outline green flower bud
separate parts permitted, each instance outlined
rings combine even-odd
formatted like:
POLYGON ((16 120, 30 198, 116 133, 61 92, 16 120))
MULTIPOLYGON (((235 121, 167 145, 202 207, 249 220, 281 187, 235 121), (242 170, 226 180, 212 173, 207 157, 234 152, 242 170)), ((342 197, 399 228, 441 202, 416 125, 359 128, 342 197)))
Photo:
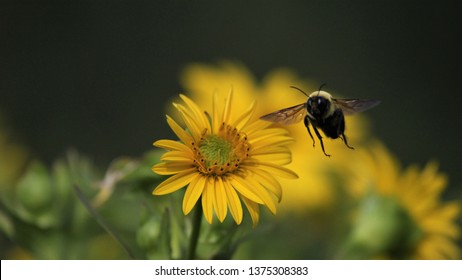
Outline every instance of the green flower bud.
POLYGON ((374 194, 370 194, 364 198, 360 206, 359 212, 348 242, 346 253, 347 257, 354 258, 368 258, 386 255, 396 259, 407 258, 407 255, 414 246, 421 235, 421 231, 412 219, 407 211, 395 198, 374 194))
POLYGON ((32 214, 48 209, 52 204, 54 193, 49 174, 44 165, 37 161, 30 164, 27 171, 18 183, 17 188, 17 198, 21 205, 32 214))

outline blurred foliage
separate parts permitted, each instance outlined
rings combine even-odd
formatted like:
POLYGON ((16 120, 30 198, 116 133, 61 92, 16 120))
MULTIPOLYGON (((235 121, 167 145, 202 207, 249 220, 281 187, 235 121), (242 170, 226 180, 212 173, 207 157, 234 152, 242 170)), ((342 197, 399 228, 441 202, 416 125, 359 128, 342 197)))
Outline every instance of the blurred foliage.
MULTIPOLYGON (((159 161, 160 151, 154 149, 137 160, 125 158, 115 159, 104 173, 87 158, 74 151, 70 151, 65 157, 56 161, 50 168, 37 159, 17 163, 18 171, 23 173, 15 179, 12 173, 2 173, 0 220, 0 255, 2 259, 186 259, 189 253, 189 239, 192 229, 190 216, 185 217, 180 208, 182 196, 178 195, 153 199, 151 188, 160 182, 160 177, 151 171, 152 164, 159 161), (27 167, 23 170, 19 168, 23 166, 27 167)), ((203 229, 199 243, 198 256, 202 258, 230 258, 237 247, 231 244, 238 238, 239 229, 234 224, 218 224, 203 229)), ((3 154, 10 145, 3 142, 0 150, 3 154)), ((1 157, 2 164, 9 158, 1 157)), ((22 150, 18 150, 19 154, 23 154, 22 150)))

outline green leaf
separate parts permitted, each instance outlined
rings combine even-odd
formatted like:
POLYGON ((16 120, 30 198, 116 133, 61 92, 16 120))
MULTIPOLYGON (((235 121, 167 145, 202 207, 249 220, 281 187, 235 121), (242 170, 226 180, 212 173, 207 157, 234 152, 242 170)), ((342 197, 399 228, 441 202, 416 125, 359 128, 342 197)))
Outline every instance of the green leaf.
POLYGON ((131 250, 124 241, 120 238, 119 234, 106 223, 106 222, 92 206, 91 203, 85 196, 77 185, 74 185, 74 189, 78 198, 89 212, 95 219, 101 227, 107 231, 124 249, 129 256, 133 259, 135 259, 135 257, 131 250))
POLYGON ((4 232, 6 236, 12 239, 15 233, 15 228, 13 223, 11 219, 7 215, 7 214, 0 210, 0 230, 4 232))

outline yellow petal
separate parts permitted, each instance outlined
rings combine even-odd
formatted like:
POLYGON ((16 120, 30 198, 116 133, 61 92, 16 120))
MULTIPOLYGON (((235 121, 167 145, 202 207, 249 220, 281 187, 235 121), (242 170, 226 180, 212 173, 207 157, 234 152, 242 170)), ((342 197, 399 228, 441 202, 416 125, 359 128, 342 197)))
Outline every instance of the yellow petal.
POLYGON ((232 126, 237 128, 239 130, 246 126, 249 121, 251 118, 255 110, 255 109, 256 101, 252 102, 249 108, 238 118, 233 122, 232 126))
POLYGON ((289 148, 284 146, 277 146, 274 145, 270 146, 262 146, 252 147, 252 151, 251 154, 254 155, 260 155, 278 153, 291 153, 289 148))
POLYGON ((185 145, 189 146, 193 143, 193 139, 190 134, 189 134, 180 126, 169 116, 167 114, 167 122, 170 127, 172 130, 179 138, 185 145))
POLYGON ((203 192, 206 181, 206 177, 202 176, 197 176, 197 178, 193 181, 190 184, 187 188, 183 199, 183 213, 186 215, 191 211, 199 198, 203 192))
POLYGON ((248 176, 244 179, 251 184, 255 193, 260 197, 263 202, 264 206, 265 204, 272 214, 276 214, 276 204, 273 197, 270 194, 259 182, 250 176, 248 176))
POLYGON ((214 197, 213 182, 213 178, 209 177, 206 177, 206 181, 202 194, 202 206, 204 215, 206 219, 209 224, 212 224, 213 216, 213 203, 214 197))
POLYGON ((221 123, 219 119, 219 115, 218 100, 218 94, 216 91, 213 95, 212 112, 212 126, 213 134, 217 134, 221 125, 221 123))
POLYGON ((282 188, 280 184, 271 174, 266 171, 255 168, 252 171, 255 175, 258 181, 262 182, 265 188, 266 188, 276 195, 278 199, 278 202, 280 202, 282 198, 282 188))
POLYGON ((270 162, 277 165, 284 165, 288 164, 292 161, 292 157, 290 153, 274 153, 272 154, 253 155, 252 158, 262 162, 270 162))
POLYGON ((279 135, 275 136, 270 136, 264 135, 264 136, 257 138, 253 138, 250 136, 248 137, 249 141, 250 144, 256 147, 263 146, 284 146, 294 142, 294 139, 288 136, 279 135))
POLYGON ((174 162, 162 162, 152 167, 152 170, 156 173, 160 175, 170 175, 182 172, 191 172, 195 170, 196 168, 192 163, 174 162))
POLYGON ((189 184, 196 176, 200 176, 199 173, 195 172, 188 171, 186 172, 179 173, 170 177, 164 181, 155 188, 153 192, 154 195, 163 195, 174 192, 175 191, 189 184))
POLYGON ((186 104, 191 110, 194 115, 194 117, 200 125, 200 127, 203 127, 208 129, 208 131, 211 131, 210 124, 203 111, 198 107, 196 103, 186 96, 187 95, 180 94, 180 97, 186 104))
POLYGON ((250 135, 261 130, 266 128, 271 125, 271 124, 272 123, 259 120, 257 120, 255 121, 250 123, 244 127, 243 126, 242 131, 246 133, 248 135, 250 135))
POLYGON ((205 127, 201 127, 196 121, 197 121, 194 117, 183 105, 174 103, 174 105, 178 110, 179 111, 181 116, 189 131, 195 140, 197 141, 200 139, 202 132, 205 127))
POLYGON ((214 189, 215 193, 215 208, 217 215, 218 218, 220 222, 223 222, 226 216, 227 212, 227 199, 226 192, 224 188, 222 178, 218 176, 215 180, 215 185, 214 189))
POLYGON ((243 214, 242 206, 238 195, 235 190, 227 180, 224 180, 223 182, 230 211, 233 218, 238 225, 242 222, 243 214))
POLYGON ((456 243, 447 238, 445 238, 438 236, 431 236, 426 239, 427 246, 425 254, 425 259, 457 259, 461 257, 461 252, 456 243))
POLYGON ((399 172, 397 160, 390 154, 382 144, 377 144, 375 149, 376 155, 376 160, 377 160, 375 165, 381 169, 376 171, 381 174, 380 178, 382 179, 382 183, 377 187, 380 187, 379 192, 386 195, 392 194, 395 190, 389 186, 394 186, 398 176, 399 172))
POLYGON ((446 176, 441 175, 439 176, 434 176, 433 178, 425 179, 422 178, 421 181, 426 183, 428 189, 427 191, 428 195, 432 195, 435 196, 439 195, 443 191, 446 186, 448 182, 448 180, 446 176))
POLYGON ((254 227, 258 224, 259 220, 259 205, 256 203, 250 200, 245 197, 241 197, 242 199, 242 200, 247 208, 253 222, 253 227, 254 227))
POLYGON ((281 128, 265 128, 267 129, 262 129, 253 133, 248 133, 249 138, 251 143, 258 143, 258 142, 268 138, 281 137, 288 137, 287 132, 287 131, 281 128))
POLYGON ((451 202, 453 203, 448 203, 438 209, 433 210, 431 213, 425 213, 425 217, 421 223, 422 227, 424 227, 426 232, 434 233, 450 237, 457 239, 460 235, 460 230, 455 221, 460 212, 460 206, 458 202, 451 202))
POLYGON ((232 87, 226 99, 225 107, 223 112, 222 121, 223 122, 228 124, 230 123, 231 115, 231 107, 233 96, 233 90, 232 87))
POLYGON ((452 201, 454 202, 449 202, 447 203, 438 210, 439 214, 444 219, 449 220, 456 219, 456 217, 460 214, 461 210, 461 206, 460 201, 452 201))
POLYGON ((271 163, 265 162, 260 162, 255 166, 254 164, 250 163, 248 167, 253 171, 258 168, 267 171, 272 174, 278 176, 285 178, 292 179, 297 179, 298 175, 294 172, 286 168, 271 163))
POLYGON ((263 204, 263 202, 259 196, 254 192, 252 186, 248 184, 245 180, 240 177, 236 175, 232 175, 230 176, 229 177, 229 181, 234 188, 243 196, 248 198, 253 201, 257 203, 263 204))
POLYGON ((456 224, 451 221, 436 219, 430 219, 426 218, 423 222, 421 222, 423 229, 424 227, 426 232, 431 232, 432 234, 436 234, 456 239, 459 238, 460 234, 460 229, 456 224))
POLYGON ((288 135, 288 131, 286 129, 280 128, 265 128, 267 129, 262 129, 258 130, 253 133, 249 134, 253 136, 251 137, 255 139, 270 137, 279 136, 286 136, 288 135))
POLYGON ((439 164, 435 161, 431 161, 427 163, 421 174, 420 174, 423 181, 430 181, 438 175, 438 168, 439 164))
POLYGON ((163 161, 174 161, 188 163, 192 163, 194 158, 192 152, 178 151, 168 151, 162 155, 160 159, 163 161))
POLYGON ((190 150, 187 146, 182 143, 178 141, 168 140, 159 140, 153 143, 153 145, 157 147, 169 150, 183 151, 185 152, 189 150, 190 152, 190 150))

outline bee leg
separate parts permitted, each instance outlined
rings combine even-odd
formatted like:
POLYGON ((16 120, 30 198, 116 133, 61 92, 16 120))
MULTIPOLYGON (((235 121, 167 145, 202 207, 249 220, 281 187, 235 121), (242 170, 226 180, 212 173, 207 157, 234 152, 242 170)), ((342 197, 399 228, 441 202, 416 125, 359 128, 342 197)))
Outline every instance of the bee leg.
POLYGON ((325 151, 323 143, 321 134, 319 132, 315 126, 313 126, 313 128, 317 136, 320 141, 323 153, 325 154, 325 156, 329 157, 332 155, 327 154, 325 151))
POLYGON ((308 132, 311 138, 313 143, 313 147, 315 147, 315 141, 309 127, 310 125, 309 121, 308 116, 305 116, 304 120, 304 124, 307 129, 308 132))
POLYGON ((354 149, 354 147, 348 145, 346 135, 342 133, 340 136, 340 137, 343 141, 346 146, 351 149, 354 149))

